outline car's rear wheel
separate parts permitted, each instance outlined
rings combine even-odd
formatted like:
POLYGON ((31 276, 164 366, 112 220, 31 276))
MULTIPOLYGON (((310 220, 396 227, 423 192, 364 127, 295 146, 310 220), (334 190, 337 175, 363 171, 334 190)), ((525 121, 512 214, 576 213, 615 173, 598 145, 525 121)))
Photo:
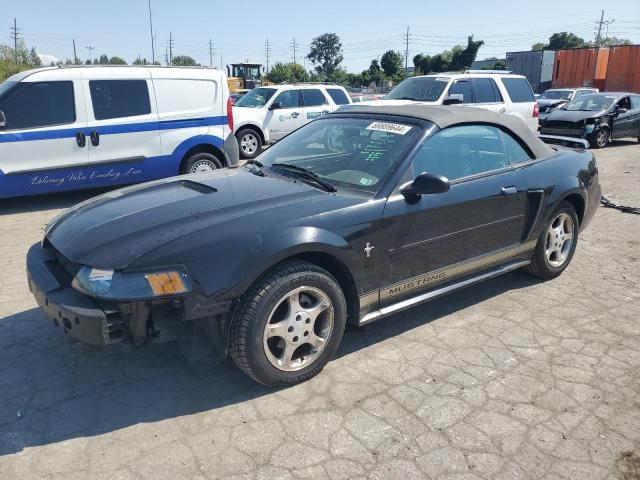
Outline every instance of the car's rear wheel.
POLYGON ((541 233, 536 246, 531 264, 526 267, 527 271, 536 276, 544 278, 553 278, 561 274, 568 266, 574 254, 577 245, 579 230, 579 221, 573 205, 564 201, 552 215, 541 233))
POLYGON ((202 152, 204 153, 197 153, 190 156, 183 164, 181 171, 182 174, 188 174, 209 172, 217 169, 222 168, 222 164, 218 158, 211 154, 202 152))
POLYGON ((313 264, 305 262, 294 262, 281 265, 259 279, 242 300, 238 314, 231 327, 230 342, 231 357, 239 368, 259 383, 268 386, 279 386, 290 385, 307 380, 318 374, 335 353, 342 339, 346 322, 346 302, 339 284, 329 272, 313 264))
POLYGON ((253 158, 259 154, 262 147, 262 141, 260 135, 255 130, 248 128, 240 130, 236 135, 242 156, 249 159, 253 158))
POLYGON ((605 148, 609 141, 609 130, 604 127, 599 127, 593 134, 589 142, 592 148, 605 148))

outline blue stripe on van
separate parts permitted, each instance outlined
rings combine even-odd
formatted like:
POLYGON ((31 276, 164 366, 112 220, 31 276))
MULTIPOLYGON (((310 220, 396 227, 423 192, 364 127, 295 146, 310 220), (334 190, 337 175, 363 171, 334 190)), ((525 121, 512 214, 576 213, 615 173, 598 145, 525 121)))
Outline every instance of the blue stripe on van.
POLYGON ((91 130, 97 130, 99 134, 104 135, 166 130, 207 126, 226 125, 228 120, 226 116, 216 116, 192 119, 172 120, 166 120, 136 123, 94 126, 90 126, 82 128, 71 128, 36 131, 10 132, 0 132, 0 143, 58 139, 74 137, 78 131, 84 131, 88 137, 91 130))

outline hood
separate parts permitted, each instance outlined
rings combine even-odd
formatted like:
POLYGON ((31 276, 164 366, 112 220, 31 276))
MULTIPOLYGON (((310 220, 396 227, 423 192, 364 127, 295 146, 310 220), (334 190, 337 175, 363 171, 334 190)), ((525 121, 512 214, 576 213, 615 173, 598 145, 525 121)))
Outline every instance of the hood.
POLYGON ((73 262, 105 269, 122 269, 154 249, 202 230, 213 228, 223 223, 237 220, 245 224, 249 215, 256 220, 266 215, 273 226, 283 222, 284 212, 288 221, 309 214, 310 209, 302 206, 313 205, 326 209, 330 207, 327 193, 303 183, 272 176, 259 177, 244 169, 223 169, 218 171, 171 178, 114 191, 79 204, 65 212, 47 227, 46 238, 61 254, 73 262))
POLYGON ((538 97, 537 102, 540 107, 550 107, 548 106, 554 107, 560 105, 565 104, 569 101, 565 99, 545 99, 539 98, 538 97))
POLYGON ((593 118, 601 116, 605 112, 581 111, 570 111, 559 109, 550 113, 547 117, 547 121, 559 121, 570 122, 575 123, 580 122, 588 118, 593 118))

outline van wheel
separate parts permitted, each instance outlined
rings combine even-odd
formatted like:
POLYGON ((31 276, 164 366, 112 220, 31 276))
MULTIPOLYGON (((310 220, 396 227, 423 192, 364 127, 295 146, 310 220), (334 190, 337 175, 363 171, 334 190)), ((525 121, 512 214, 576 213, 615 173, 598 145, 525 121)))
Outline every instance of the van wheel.
POLYGON ((589 141, 592 148, 605 148, 609 141, 609 132, 607 128, 601 127, 596 130, 593 134, 589 141))
POLYGON ((209 172, 217 169, 222 168, 222 164, 218 158, 211 154, 207 153, 196 153, 188 158, 183 164, 181 171, 182 174, 188 174, 209 172))
POLYGON ((231 357, 239 368, 257 382, 270 387, 291 385, 308 380, 319 373, 336 352, 344 333, 347 313, 345 297, 336 279, 327 271, 311 263, 298 261, 283 264, 265 275, 249 290, 240 303, 240 308, 230 330, 230 349, 231 357))
POLYGON ((243 128, 236 135, 240 149, 240 152, 243 158, 251 159, 258 155, 262 147, 262 141, 260 135, 255 130, 248 128, 243 128))

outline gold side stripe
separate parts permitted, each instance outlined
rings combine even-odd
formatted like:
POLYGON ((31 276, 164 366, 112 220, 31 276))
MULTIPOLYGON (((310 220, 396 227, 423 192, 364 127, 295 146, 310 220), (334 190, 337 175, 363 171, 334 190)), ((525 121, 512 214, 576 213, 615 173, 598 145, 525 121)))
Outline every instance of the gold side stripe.
POLYGON ((389 286, 383 287, 380 292, 376 291, 369 292, 360 296, 360 301, 361 309, 380 300, 381 301, 411 292, 415 290, 427 288, 431 286, 445 281, 451 278, 459 276, 488 267, 523 253, 533 250, 537 241, 531 241, 524 244, 502 250, 498 252, 486 255, 470 260, 456 264, 410 278, 389 286))

